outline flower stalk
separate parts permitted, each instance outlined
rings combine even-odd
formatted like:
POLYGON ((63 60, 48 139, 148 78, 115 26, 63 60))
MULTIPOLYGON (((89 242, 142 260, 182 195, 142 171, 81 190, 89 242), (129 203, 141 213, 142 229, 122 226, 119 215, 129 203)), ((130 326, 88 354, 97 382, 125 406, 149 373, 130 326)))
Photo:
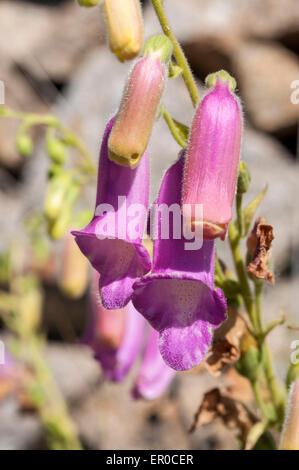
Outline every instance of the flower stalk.
POLYGON ((168 22, 167 17, 164 10, 162 0, 152 0, 152 3, 161 26, 164 33, 171 41, 173 46, 174 55, 176 59, 178 65, 182 70, 182 76, 187 88, 191 99, 194 106, 195 107, 199 99, 199 94, 197 88, 196 83, 191 70, 181 46, 180 45, 172 31, 168 22))

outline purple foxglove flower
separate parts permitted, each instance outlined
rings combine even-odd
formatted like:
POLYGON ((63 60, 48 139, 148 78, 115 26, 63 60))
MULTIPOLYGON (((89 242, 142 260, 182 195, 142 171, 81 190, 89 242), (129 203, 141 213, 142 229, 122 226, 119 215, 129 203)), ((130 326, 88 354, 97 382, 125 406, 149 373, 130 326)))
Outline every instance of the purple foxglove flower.
POLYGON ((242 130, 242 113, 239 101, 233 92, 236 85, 234 80, 226 71, 220 71, 207 77, 206 84, 213 87, 201 101, 196 111, 192 125, 185 164, 182 197, 182 209, 184 215, 184 204, 190 204, 192 208, 191 213, 191 221, 193 225, 203 224, 203 238, 207 240, 219 237, 225 238, 228 224, 232 217, 232 207, 236 189, 242 130), (195 204, 203 204, 203 220, 197 220, 195 209, 195 204))
POLYGON ((138 164, 147 147, 158 110, 158 108, 165 86, 167 75, 167 69, 164 63, 168 62, 172 52, 172 45, 166 36, 160 35, 149 39, 145 49, 145 56, 136 63, 131 73, 109 140, 109 154, 111 159, 121 165, 129 166, 134 169, 138 164))
POLYGON ((93 350, 96 358, 99 362, 106 377, 110 380, 119 382, 123 380, 129 372, 137 357, 142 346, 145 322, 143 317, 137 312, 131 302, 120 310, 108 310, 103 307, 98 296, 97 292, 98 274, 94 271, 91 292, 91 314, 85 335, 82 342, 89 345, 93 350))
MULTIPOLYGON (((185 250, 186 239, 182 236, 178 239, 171 236, 174 231, 173 222, 170 226, 170 239, 162 239, 161 234, 162 217, 159 211, 158 226, 158 237, 154 242, 154 255, 152 272, 134 284, 134 294, 132 300, 136 308, 160 334, 159 344, 161 354, 167 365, 176 370, 187 370, 200 363, 208 351, 211 342, 213 329, 219 326, 225 318, 226 302, 221 289, 214 290, 214 241, 204 241, 201 250, 185 250)), ((158 205, 165 204, 169 208, 173 203, 179 206, 181 199, 181 187, 183 174, 184 158, 184 153, 180 158, 165 174, 158 197, 158 205)))
POLYGON ((157 398, 162 394, 163 394, 175 376, 175 371, 166 365, 161 356, 158 345, 159 333, 150 327, 149 335, 142 361, 140 366, 132 393, 134 398, 142 398, 150 400, 157 398))
POLYGON ((115 309, 121 308, 128 303, 133 292, 132 287, 135 280, 149 271, 151 267, 149 254, 142 244, 143 231, 146 223, 149 192, 149 163, 148 152, 144 154, 141 164, 135 169, 120 166, 108 159, 108 141, 114 120, 110 120, 106 128, 100 154, 97 194, 95 215, 90 224, 82 230, 72 232, 81 251, 88 259, 101 276, 100 285, 101 298, 104 308, 115 309))

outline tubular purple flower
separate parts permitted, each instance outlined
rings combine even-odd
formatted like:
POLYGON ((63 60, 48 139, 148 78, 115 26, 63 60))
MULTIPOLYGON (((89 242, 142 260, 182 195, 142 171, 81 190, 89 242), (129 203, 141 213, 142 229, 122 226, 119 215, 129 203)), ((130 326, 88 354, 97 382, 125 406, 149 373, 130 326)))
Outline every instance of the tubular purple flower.
POLYGON ((104 307, 110 309, 120 309, 128 303, 133 292, 132 286, 135 280, 148 272, 151 268, 150 256, 142 244, 142 238, 147 216, 149 189, 149 159, 146 151, 141 163, 135 170, 117 165, 108 158, 108 141, 113 123, 113 118, 108 124, 105 131, 100 154, 96 207, 94 218, 84 229, 72 232, 81 251, 88 259, 101 276, 100 287, 101 299, 104 307))
POLYGON ((163 34, 150 39, 147 43, 145 50, 145 56, 136 63, 131 73, 109 140, 109 151, 110 159, 121 165, 128 166, 135 168, 138 164, 147 147, 155 120, 157 115, 159 105, 164 89, 167 76, 167 69, 165 65, 168 62, 172 52, 172 47, 170 42, 163 34))
MULTIPOLYGON (((164 239, 161 235, 161 225, 162 215, 159 211, 158 222, 158 237, 154 242, 154 249, 153 266, 151 274, 135 282, 132 300, 135 307, 160 334, 159 345, 162 356, 167 365, 176 370, 187 370, 200 363, 208 351, 211 342, 213 330, 225 319, 226 303, 223 293, 220 289, 214 290, 214 241, 204 241, 201 250, 185 250, 186 239, 182 236, 178 239, 172 236, 174 232, 173 221, 170 225, 170 239, 164 239)), ((158 198, 158 205, 165 204, 169 207, 173 204, 180 204, 184 161, 184 153, 178 161, 166 171, 160 190, 158 198)))
POLYGON ((212 88, 201 101, 197 109, 193 120, 187 152, 184 174, 182 197, 182 210, 185 217, 190 217, 184 213, 184 204, 191 204, 191 221, 193 227, 197 224, 203 224, 203 238, 207 240, 219 237, 225 238, 228 224, 232 217, 232 207, 236 189, 240 152, 242 128, 242 114, 240 102, 233 92, 236 85, 235 81, 226 71, 220 71, 207 77, 206 82, 207 86, 212 88), (197 220, 195 210, 195 204, 203 204, 203 220, 197 220))
POLYGON ((135 309, 131 302, 127 306, 120 310, 108 310, 103 307, 97 294, 98 274, 94 272, 90 298, 91 306, 91 314, 85 335, 82 342, 89 345, 93 350, 96 358, 99 362, 106 377, 110 380, 120 382, 125 378, 135 361, 142 345, 145 322, 143 318, 135 309))
POLYGON ((142 360, 132 392, 132 396, 135 398, 142 398, 150 400, 157 398, 162 394, 163 394, 175 376, 175 371, 166 365, 161 356, 158 345, 159 334, 152 327, 149 332, 149 336, 142 360))

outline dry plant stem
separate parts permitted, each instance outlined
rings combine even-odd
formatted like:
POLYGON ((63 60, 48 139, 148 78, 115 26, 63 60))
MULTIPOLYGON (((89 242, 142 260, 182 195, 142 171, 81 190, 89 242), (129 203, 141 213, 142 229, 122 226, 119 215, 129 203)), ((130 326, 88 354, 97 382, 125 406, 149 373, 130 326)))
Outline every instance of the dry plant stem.
POLYGON ((96 167, 93 161, 93 159, 80 138, 74 133, 64 126, 61 123, 57 117, 53 115, 18 112, 2 106, 0 113, 0 117, 4 117, 8 118, 19 119, 24 121, 22 125, 23 130, 27 129, 32 126, 39 125, 43 125, 51 127, 57 129, 61 134, 64 139, 67 140, 70 145, 78 150, 80 155, 83 157, 82 168, 87 174, 96 174, 96 167))
POLYGON ((152 3, 161 26, 164 33, 171 41, 173 45, 174 55, 176 59, 177 63, 182 69, 182 76, 184 80, 194 106, 195 107, 199 99, 199 94, 197 88, 196 83, 183 51, 180 45, 172 31, 168 22, 163 6, 162 0, 152 0, 152 3))

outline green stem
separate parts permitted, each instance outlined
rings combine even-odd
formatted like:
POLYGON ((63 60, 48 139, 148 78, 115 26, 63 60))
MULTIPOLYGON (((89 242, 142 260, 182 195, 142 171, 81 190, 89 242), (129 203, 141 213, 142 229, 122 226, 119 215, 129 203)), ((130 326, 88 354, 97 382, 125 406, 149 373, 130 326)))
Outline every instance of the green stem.
POLYGON ((242 208, 242 194, 238 193, 237 192, 236 198, 236 202, 237 220, 238 228, 240 237, 243 237, 245 229, 244 220, 244 216, 242 208))
POLYGON ((29 380, 27 385, 29 393, 33 400, 45 429, 47 432, 47 439, 50 448, 54 450, 81 450, 81 445, 78 439, 75 427, 69 416, 66 404, 62 395, 56 383, 53 378, 52 373, 43 357, 40 341, 33 336, 26 339, 27 360, 34 373, 34 380, 29 380))
POLYGON ((182 71, 182 75, 190 95, 192 102, 195 107, 199 99, 199 94, 197 88, 196 83, 184 53, 181 47, 171 29, 169 24, 162 4, 162 0, 151 0, 161 26, 164 33, 171 41, 173 45, 174 53, 177 63, 181 67, 182 71))
POLYGON ((264 402, 261 396, 259 386, 258 380, 254 380, 256 381, 252 382, 252 386, 255 398, 258 405, 261 411, 264 418, 268 421, 268 412, 264 402))
POLYGON ((0 314, 6 326, 14 335, 14 339, 11 343, 12 354, 26 364, 31 373, 25 376, 24 381, 24 385, 28 394, 31 398, 46 432, 49 448, 57 450, 81 450, 81 445, 78 439, 76 430, 73 422, 69 415, 66 403, 53 377, 53 375, 46 361, 43 356, 43 343, 38 336, 35 331, 28 332, 24 326, 24 318, 20 312, 21 299, 16 295, 0 291, 0 314))
POLYGON ((84 160, 83 168, 86 173, 92 174, 96 174, 96 167, 92 157, 84 145, 81 139, 74 133, 63 125, 61 123, 57 117, 53 115, 43 115, 32 113, 28 113, 16 111, 1 106, 0 117, 4 117, 23 120, 20 129, 23 131, 27 130, 29 127, 37 125, 43 125, 57 129, 61 133, 63 138, 73 147, 77 149, 84 160))
POLYGON ((234 262, 242 292, 242 296, 256 336, 258 338, 259 348, 264 359, 264 368, 267 382, 278 418, 281 418, 282 412, 281 402, 277 388, 275 376, 273 370, 272 360, 265 341, 263 337, 263 330, 261 314, 261 300, 262 286, 260 282, 255 283, 255 303, 252 295, 240 247, 240 237, 237 229, 234 223, 229 223, 229 240, 234 262))
MULTIPOLYGON (((272 358, 271 354, 267 346, 265 338, 262 334, 259 340, 263 359, 264 359, 264 365, 265 373, 267 381, 271 395, 277 414, 281 419, 281 405, 282 405, 280 397, 277 386, 273 367, 272 358)), ((255 290, 256 308, 257 318, 259 326, 259 332, 263 333, 261 306, 263 284, 259 281, 255 281, 255 290)))
POLYGON ((242 255, 239 242, 240 239, 235 225, 231 222, 229 225, 228 234, 229 241, 233 257, 233 259, 238 278, 241 288, 242 296, 250 319, 255 332, 259 334, 259 327, 257 321, 256 313, 253 298, 249 284, 245 267, 243 262, 242 255))
POLYGON ((221 266, 217 254, 215 257, 215 273, 220 281, 224 282, 226 281, 226 277, 223 271, 221 266))

